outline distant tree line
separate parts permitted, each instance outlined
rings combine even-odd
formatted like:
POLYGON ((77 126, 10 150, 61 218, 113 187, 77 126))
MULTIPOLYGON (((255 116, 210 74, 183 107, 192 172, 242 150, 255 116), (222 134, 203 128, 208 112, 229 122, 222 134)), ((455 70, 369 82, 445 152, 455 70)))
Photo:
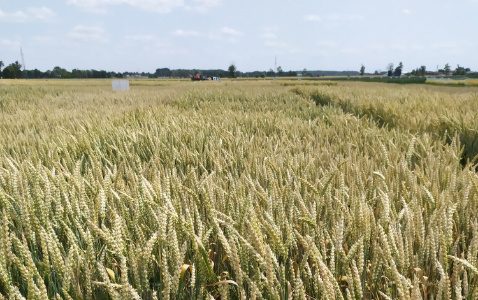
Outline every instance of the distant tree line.
POLYGON ((177 69, 171 70, 168 68, 159 68, 149 77, 158 78, 188 78, 194 75, 202 75, 208 77, 226 77, 229 72, 224 70, 218 69, 209 70, 191 69, 177 69))
POLYGON ((26 78, 30 79, 49 78, 121 78, 127 75, 147 75, 143 73, 139 74, 135 73, 124 72, 124 73, 109 72, 102 70, 84 70, 74 69, 70 72, 63 68, 57 66, 52 69, 54 70, 48 70, 44 72, 37 69, 31 70, 22 70, 22 65, 17 61, 9 65, 4 68, 4 63, 0 60, 0 77, 9 79, 26 78))
MULTIPOLYGON (((438 69, 436 72, 428 71, 424 65, 418 67, 405 75, 410 76, 410 75, 415 76, 438 75, 451 76, 461 76, 474 77, 478 77, 478 76, 475 72, 471 72, 470 68, 465 68, 458 65, 456 69, 452 71, 450 65, 447 63, 442 69, 438 69)), ((387 70, 386 74, 390 77, 393 76, 401 76, 403 69, 403 65, 401 61, 395 69, 393 63, 389 63, 386 68, 387 70)), ((360 75, 364 75, 365 67, 363 64, 360 69, 360 75)), ((374 74, 377 75, 386 75, 378 70, 376 70, 374 74)))
MULTIPOLYGON (((447 62, 443 69, 438 69, 438 74, 441 74, 447 76, 451 75, 454 76, 463 76, 467 75, 467 73, 471 71, 470 68, 466 68, 462 67, 459 65, 452 71, 450 66, 447 62)), ((411 71, 410 75, 423 76, 431 74, 435 75, 434 72, 427 71, 426 66, 422 66, 420 67, 415 69, 411 71)))
MULTIPOLYGON (((235 65, 231 64, 227 70, 217 69, 204 70, 198 69, 179 69, 159 68, 153 73, 145 72, 117 72, 91 69, 87 70, 73 69, 72 72, 58 66, 44 72, 37 69, 31 70, 22 70, 22 65, 17 61, 7 66, 0 60, 0 78, 25 78, 29 79, 42 78, 124 78, 138 76, 150 78, 190 78, 195 75, 200 75, 206 77, 228 77, 232 78, 241 77, 263 78, 268 77, 294 77, 298 76, 305 77, 328 76, 353 76, 365 74, 365 66, 361 65, 360 71, 309 71, 305 68, 301 71, 284 71, 280 65, 275 71, 271 68, 267 71, 259 71, 243 72, 239 71, 235 65)), ((456 69, 452 71, 448 63, 444 68, 438 70, 438 73, 445 75, 462 76, 466 75, 471 69, 462 67, 458 65, 456 69)), ((403 66, 401 61, 395 69, 393 63, 387 65, 387 76, 402 76, 403 66)), ((425 65, 411 71, 408 75, 423 76, 432 73, 427 71, 425 65)), ((382 73, 378 70, 374 72, 377 75, 382 73)), ((473 78, 478 75, 468 75, 473 78)))

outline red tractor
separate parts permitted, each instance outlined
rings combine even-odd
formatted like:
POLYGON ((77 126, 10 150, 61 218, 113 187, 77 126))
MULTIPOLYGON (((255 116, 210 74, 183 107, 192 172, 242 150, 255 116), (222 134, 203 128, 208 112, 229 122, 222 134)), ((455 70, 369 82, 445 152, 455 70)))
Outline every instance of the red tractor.
POLYGON ((198 81, 207 80, 208 78, 206 76, 197 74, 197 75, 192 76, 191 79, 193 81, 198 81))

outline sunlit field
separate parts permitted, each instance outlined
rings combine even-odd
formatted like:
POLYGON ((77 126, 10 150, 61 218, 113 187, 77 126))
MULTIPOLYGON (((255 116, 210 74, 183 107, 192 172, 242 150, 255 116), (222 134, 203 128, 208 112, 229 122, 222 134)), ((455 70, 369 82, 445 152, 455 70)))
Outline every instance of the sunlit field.
POLYGON ((429 84, 441 85, 458 86, 478 86, 478 79, 464 79, 460 80, 442 79, 438 79, 430 78, 432 79, 427 79, 426 83, 429 84))
POLYGON ((130 91, 112 91, 111 80, 0 80, 0 299, 413 299, 475 299, 478 295, 478 88, 350 82, 251 79, 195 82, 184 80, 130 80, 130 91))

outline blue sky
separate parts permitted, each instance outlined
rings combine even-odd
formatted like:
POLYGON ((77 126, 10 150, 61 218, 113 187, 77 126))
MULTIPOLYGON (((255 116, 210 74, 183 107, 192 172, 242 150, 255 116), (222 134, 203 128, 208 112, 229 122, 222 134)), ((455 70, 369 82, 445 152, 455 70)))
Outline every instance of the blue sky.
POLYGON ((245 0, 239 1, 217 0, 53 0, 49 1, 27 0, 0 0, 0 59, 7 65, 17 60, 21 62, 20 47, 23 51, 27 69, 37 68, 43 71, 59 66, 68 70, 75 68, 114 71, 137 71, 154 72, 156 68, 166 67, 171 68, 226 69, 233 62, 240 71, 268 70, 274 67, 275 62, 285 70, 359 70, 362 63, 368 72, 386 69, 387 64, 403 62, 405 72, 424 65, 430 71, 449 63, 453 70, 457 64, 478 71, 478 0, 392 1, 383 0, 341 1, 313 1, 245 0))

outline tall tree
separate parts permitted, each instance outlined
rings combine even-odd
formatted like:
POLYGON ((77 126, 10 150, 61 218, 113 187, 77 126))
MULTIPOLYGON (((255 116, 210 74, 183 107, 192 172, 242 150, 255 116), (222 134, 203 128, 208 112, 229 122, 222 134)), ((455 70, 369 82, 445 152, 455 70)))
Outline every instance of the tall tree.
POLYGON ((457 67, 453 73, 453 75, 466 75, 466 70, 465 68, 460 66, 461 65, 457 65, 457 67))
POLYGON ((395 70, 394 73, 394 75, 399 76, 401 76, 403 68, 403 65, 401 61, 395 70))
POLYGON ((427 71, 426 70, 426 66, 421 66, 419 70, 419 73, 421 76, 425 76, 427 71))
POLYGON ((0 76, 1 78, 2 70, 2 69, 4 65, 3 61, 0 61, 0 76))
POLYGON ((15 61, 15 62, 9 65, 3 70, 3 74, 5 78, 12 78, 10 79, 20 78, 22 77, 22 73, 21 69, 22 65, 17 61, 15 61))
POLYGON ((393 75, 393 67, 394 67, 393 63, 389 63, 387 66, 387 74, 389 77, 393 75))
POLYGON ((280 65, 279 67, 277 67, 278 76, 280 77, 283 76, 284 72, 282 68, 281 67, 280 65))
POLYGON ((451 70, 451 69, 448 63, 447 63, 444 68, 444 72, 446 76, 448 76, 451 70))
POLYGON ((160 68, 156 69, 156 71, 154 75, 156 75, 158 77, 170 77, 171 75, 171 70, 168 68, 160 68))
POLYGON ((365 71, 365 67, 362 63, 360 70, 360 75, 363 76, 365 71))
POLYGON ((233 64, 231 64, 228 69, 230 79, 231 78, 235 78, 236 76, 236 72, 237 70, 235 65, 233 64))

